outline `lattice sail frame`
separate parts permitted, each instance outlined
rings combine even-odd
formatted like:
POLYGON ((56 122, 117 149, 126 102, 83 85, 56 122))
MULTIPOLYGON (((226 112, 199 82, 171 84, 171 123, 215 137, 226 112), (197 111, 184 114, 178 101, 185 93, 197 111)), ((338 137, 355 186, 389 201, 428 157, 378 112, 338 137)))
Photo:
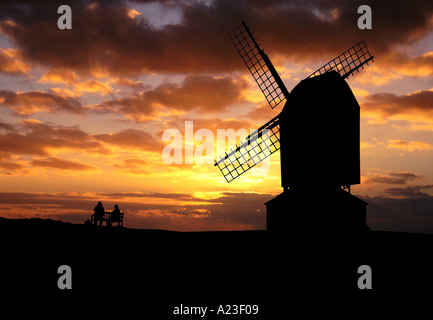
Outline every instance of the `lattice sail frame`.
POLYGON ((287 90, 269 59, 259 46, 256 40, 244 22, 229 33, 230 38, 235 47, 257 84, 263 93, 271 108, 274 108, 282 102, 285 101, 288 94, 287 90))
POLYGON ((369 63, 370 61, 373 62, 374 57, 370 55, 369 51, 364 41, 362 41, 357 44, 341 54, 311 74, 308 78, 311 78, 325 73, 333 70, 339 73, 344 79, 347 78, 354 73, 355 70, 359 72, 359 68, 363 68, 364 65, 369 63))
POLYGON ((225 178, 227 182, 230 182, 244 173, 280 149, 279 122, 279 118, 277 116, 245 138, 244 142, 242 143, 234 150, 222 157, 221 157, 219 161, 215 161, 215 166, 217 166, 225 178))

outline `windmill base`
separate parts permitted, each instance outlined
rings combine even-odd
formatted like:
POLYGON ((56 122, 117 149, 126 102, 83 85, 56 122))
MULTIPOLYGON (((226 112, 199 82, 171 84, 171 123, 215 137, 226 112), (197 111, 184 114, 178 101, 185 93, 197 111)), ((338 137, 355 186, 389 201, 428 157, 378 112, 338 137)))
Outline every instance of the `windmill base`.
POLYGON ((324 191, 314 194, 309 190, 296 190, 290 189, 285 191, 273 199, 265 203, 267 210, 267 230, 295 234, 312 232, 316 234, 333 233, 355 233, 369 231, 366 221, 366 202, 339 188, 324 191))

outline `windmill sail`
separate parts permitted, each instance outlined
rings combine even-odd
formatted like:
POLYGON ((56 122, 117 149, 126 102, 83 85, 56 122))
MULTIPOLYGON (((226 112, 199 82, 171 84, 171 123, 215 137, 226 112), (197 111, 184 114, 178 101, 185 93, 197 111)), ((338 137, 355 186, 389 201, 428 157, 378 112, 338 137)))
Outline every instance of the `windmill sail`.
MULTIPOLYGON (((280 149, 280 124, 287 126, 286 118, 282 118, 278 115, 248 136, 243 141, 243 142, 232 151, 219 159, 215 164, 220 170, 227 182, 232 181, 280 149)), ((260 47, 253 35, 244 22, 229 34, 232 41, 241 57, 272 108, 274 108, 282 102, 288 99, 289 93, 268 57, 260 47)), ((374 59, 363 40, 311 74, 308 78, 312 78, 331 71, 336 71, 342 77, 336 77, 347 85, 341 78, 345 79, 374 59)), ((293 92, 292 98, 296 97, 295 90, 293 92)), ((303 95, 308 96, 309 92, 303 95)), ((286 126, 283 132, 286 132, 286 126)))
POLYGON ((234 150, 222 157, 221 157, 219 161, 215 161, 214 165, 218 167, 228 183, 230 182, 244 173, 278 150, 280 149, 279 124, 279 115, 262 126, 244 139, 243 143, 238 146, 234 150))
POLYGON ((308 78, 311 78, 322 74, 328 72, 332 70, 338 72, 344 79, 347 78, 355 72, 353 71, 359 71, 359 69, 370 62, 374 62, 373 59, 374 57, 370 55, 369 51, 364 41, 360 42, 332 60, 311 74, 308 78))
POLYGON ((274 108, 288 97, 289 93, 268 57, 261 48, 260 48, 253 35, 244 22, 233 30, 229 35, 236 49, 246 65, 268 102, 272 109, 274 108))

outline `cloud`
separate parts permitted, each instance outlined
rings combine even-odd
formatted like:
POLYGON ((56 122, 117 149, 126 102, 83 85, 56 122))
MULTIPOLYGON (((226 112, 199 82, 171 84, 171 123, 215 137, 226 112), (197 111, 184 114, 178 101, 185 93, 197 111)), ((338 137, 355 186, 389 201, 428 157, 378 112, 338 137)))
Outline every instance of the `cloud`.
POLYGON ((429 77, 433 76, 433 51, 430 51, 417 56, 410 56, 407 54, 399 52, 394 52, 388 56, 388 60, 387 65, 390 65, 394 71, 400 74, 405 76, 416 77, 429 77))
POLYGON ((58 158, 54 157, 49 157, 51 158, 43 159, 33 159, 32 164, 35 167, 41 167, 52 168, 62 170, 68 170, 77 171, 92 170, 96 168, 94 167, 89 165, 76 162, 58 158))
POLYGON ((154 103, 163 105, 172 108, 184 110, 198 109, 205 110, 220 110, 241 100, 241 91, 247 87, 247 82, 241 79, 235 79, 230 76, 220 77, 216 77, 197 75, 187 76, 180 85, 176 84, 164 84, 151 91, 146 92, 144 97, 154 103))
POLYGON ((142 14, 143 13, 141 13, 134 9, 130 9, 128 12, 128 16, 132 19, 133 19, 142 14))
POLYGON ((0 162, 0 168, 10 170, 17 170, 22 169, 25 167, 22 165, 17 163, 7 162, 0 162))
POLYGON ((155 116, 165 108, 176 110, 183 112, 194 110, 198 110, 208 112, 217 111, 221 111, 231 105, 243 103, 242 92, 247 86, 247 82, 242 79, 237 79, 230 76, 222 77, 216 77, 201 75, 192 75, 187 77, 180 83, 164 83, 153 89, 145 91, 138 95, 119 99, 106 101, 93 108, 114 112, 120 112, 137 121, 141 121, 147 117, 155 116))
MULTIPOLYGON (((135 15, 134 3, 117 0, 94 1, 95 5, 89 5, 84 1, 75 0, 68 2, 74 13, 74 28, 65 32, 56 28, 58 16, 50 0, 34 2, 27 0, 17 6, 10 2, 1 4, 0 26, 3 33, 14 41, 26 60, 58 68, 65 68, 88 73, 102 69, 117 75, 136 74, 149 72, 170 73, 182 73, 225 72, 243 68, 226 35, 232 29, 243 19, 249 21, 270 56, 301 60, 326 57, 330 59, 361 39, 365 39, 375 55, 385 55, 398 45, 413 43, 427 34, 433 9, 432 1, 417 0, 415 4, 405 1, 383 1, 372 5, 374 16, 374 32, 367 33, 357 28, 357 9, 363 2, 338 0, 328 1, 270 1, 265 4, 257 1, 246 0, 238 1, 216 0, 209 2, 180 2, 177 7, 182 18, 179 22, 175 19, 157 28, 152 27, 149 18, 135 15)), ((160 4, 161 10, 169 11, 173 9, 170 2, 160 4)))
POLYGON ((367 178, 368 179, 364 182, 367 184, 377 183, 384 184, 406 184, 406 180, 404 179, 395 178, 382 175, 375 175, 375 176, 367 178))
POLYGON ((433 145, 424 142, 416 141, 396 140, 387 140, 388 144, 387 147, 389 148, 400 149, 406 151, 412 152, 413 151, 419 151, 433 149, 433 145))
POLYGON ((418 115, 420 117, 426 119, 433 120, 433 106, 431 102, 433 98, 433 91, 427 90, 421 90, 405 95, 398 95, 390 93, 376 93, 368 96, 362 104, 362 109, 370 113, 378 114, 384 118, 400 115, 410 119, 418 115))
POLYGON ((132 158, 126 158, 128 159, 124 159, 123 162, 125 165, 132 166, 139 166, 146 165, 148 162, 144 160, 140 159, 132 158))
POLYGON ((400 178, 406 181, 411 180, 421 179, 422 177, 422 176, 415 174, 411 172, 406 171, 404 172, 389 172, 388 174, 391 176, 398 178, 400 178))
POLYGON ((89 80, 82 82, 78 83, 73 86, 73 90, 78 93, 96 93, 102 96, 105 96, 113 93, 113 90, 110 83, 106 82, 97 81, 92 79, 93 80, 89 80))
POLYGON ((366 184, 390 184, 403 185, 407 184, 407 182, 412 180, 421 179, 422 177, 411 172, 404 172, 390 172, 389 171, 387 175, 379 174, 374 174, 373 176, 367 177, 366 184))
POLYGON ((96 93, 102 96, 105 96, 113 93, 113 90, 109 82, 103 82, 98 80, 92 79, 80 82, 78 77, 76 73, 70 70, 66 69, 52 69, 43 74, 41 78, 37 81, 40 83, 55 84, 61 84, 66 86, 69 88, 50 88, 53 92, 58 93, 63 97, 69 97, 80 96, 84 93, 96 93))
POLYGON ((133 129, 128 129, 113 133, 109 133, 92 135, 94 139, 116 146, 129 149, 136 149, 153 151, 157 150, 160 151, 163 149, 163 145, 161 141, 145 131, 133 129))
MULTIPOLYGON (((92 135, 80 129, 76 126, 55 126, 42 123, 38 120, 28 119, 22 120, 17 124, 5 126, 4 132, 0 132, 0 158, 7 161, 0 164, 1 168, 12 170, 21 168, 23 164, 12 160, 19 160, 22 155, 45 157, 33 159, 33 167, 41 167, 54 168, 62 170, 91 170, 95 167, 75 161, 57 158, 55 154, 59 152, 78 152, 83 154, 108 155, 114 153, 109 149, 109 145, 124 150, 136 150, 160 152, 164 146, 161 141, 145 131, 129 129, 117 132, 92 135)), ((149 174, 148 163, 140 159, 126 158, 121 165, 116 165, 127 173, 142 174, 149 174)))
POLYGON ((0 130, 11 131, 15 131, 15 129, 13 125, 8 123, 0 122, 0 130))
MULTIPOLYGON (((201 117, 193 120, 192 126, 194 132, 201 129, 208 129, 212 131, 215 138, 218 134, 218 129, 228 131, 230 128, 236 131, 244 129, 249 135, 251 129, 257 129, 250 121, 242 119, 223 119, 214 117, 210 118, 205 117, 201 117)), ((192 121, 192 120, 187 118, 183 117, 172 117, 172 119, 167 122, 167 127, 177 129, 184 135, 186 121, 192 121)), ((162 134, 162 130, 160 133, 162 134)))
POLYGON ((74 98, 67 98, 54 94, 40 91, 20 92, 16 92, 5 90, 0 90, 0 106, 8 107, 15 113, 19 115, 28 115, 40 112, 47 112, 52 113, 60 111, 64 111, 79 114, 84 113, 84 109, 81 104, 80 101, 74 98))
POLYGON ((122 161, 122 164, 114 164, 115 167, 123 169, 122 170, 122 172, 137 175, 147 175, 151 173, 151 171, 144 169, 149 163, 146 161, 141 159, 133 158, 127 158, 122 161))
POLYGON ((41 83, 60 84, 64 84, 73 85, 77 83, 78 81, 78 77, 75 72, 72 71, 67 69, 53 69, 44 73, 40 79, 37 81, 41 83))
MULTIPOLYGON (((409 49, 401 49, 401 52, 394 48, 394 50, 382 55, 379 60, 356 77, 356 80, 365 85, 383 86, 395 80, 400 80, 406 77, 417 78, 428 78, 433 76, 433 51, 426 52, 419 55, 412 55, 402 51, 408 50, 409 49)), ((361 96, 366 97, 367 95, 361 96)))
POLYGON ((432 196, 424 192, 422 192, 422 190, 427 189, 433 189, 433 185, 415 185, 411 186, 407 186, 404 188, 391 188, 385 189, 385 192, 390 195, 395 197, 410 198, 431 197, 433 197, 432 196))
POLYGON ((134 81, 128 78, 116 78, 112 81, 117 85, 122 86, 134 89, 135 90, 139 90, 150 89, 141 81, 134 81))
POLYGON ((78 150, 100 154, 108 154, 111 152, 103 146, 99 141, 95 141, 89 134, 75 127, 59 126, 53 126, 29 119, 27 120, 22 120, 19 124, 14 126, 14 129, 0 135, 0 151, 10 154, 46 156, 50 155, 52 149, 60 149, 64 148, 72 150, 78 150))
MULTIPOLYGON (((120 192, 118 193, 99 193, 98 195, 106 197, 119 199, 136 198, 148 198, 153 199, 151 198, 172 199, 178 200, 199 201, 197 200, 203 201, 207 201, 202 199, 194 197, 190 194, 180 193, 155 193, 133 192, 120 192)), ((139 160, 138 158, 133 160, 139 160)))
POLYGON ((18 50, 9 48, 10 49, 0 49, 0 72, 8 73, 13 74, 25 74, 29 72, 32 68, 29 63, 23 61, 20 53, 18 50))

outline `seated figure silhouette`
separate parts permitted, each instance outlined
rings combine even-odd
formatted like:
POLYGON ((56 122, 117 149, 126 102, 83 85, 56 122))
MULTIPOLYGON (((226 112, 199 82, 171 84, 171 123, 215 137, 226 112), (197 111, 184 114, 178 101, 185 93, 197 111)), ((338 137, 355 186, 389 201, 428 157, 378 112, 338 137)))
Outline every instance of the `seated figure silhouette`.
POLYGON ((99 225, 101 226, 104 220, 105 212, 105 210, 100 200, 98 203, 93 210, 94 210, 94 223, 96 226, 98 221, 100 222, 99 225))
POLYGON ((107 226, 112 226, 110 225, 114 222, 120 222, 120 218, 121 214, 120 210, 117 204, 114 205, 114 210, 111 212, 109 217, 107 221, 107 226))

